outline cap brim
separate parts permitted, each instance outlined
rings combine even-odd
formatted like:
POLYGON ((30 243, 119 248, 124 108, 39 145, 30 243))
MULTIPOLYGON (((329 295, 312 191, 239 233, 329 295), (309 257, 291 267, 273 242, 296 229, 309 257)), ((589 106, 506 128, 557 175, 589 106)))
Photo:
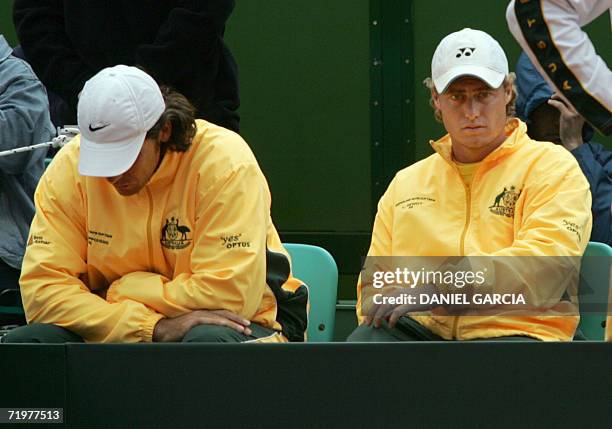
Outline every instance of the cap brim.
POLYGON ((453 81, 461 77, 474 77, 483 81, 492 88, 499 88, 503 82, 506 75, 502 72, 497 71, 484 67, 472 65, 467 65, 460 67, 456 67, 434 80, 434 84, 438 93, 443 93, 453 81))
POLYGON ((117 142, 105 143, 97 143, 90 140, 81 135, 80 142, 80 152, 78 166, 79 173, 84 176, 105 177, 113 177, 124 173, 134 164, 138 156, 143 145, 146 134, 145 132, 127 140, 117 142))

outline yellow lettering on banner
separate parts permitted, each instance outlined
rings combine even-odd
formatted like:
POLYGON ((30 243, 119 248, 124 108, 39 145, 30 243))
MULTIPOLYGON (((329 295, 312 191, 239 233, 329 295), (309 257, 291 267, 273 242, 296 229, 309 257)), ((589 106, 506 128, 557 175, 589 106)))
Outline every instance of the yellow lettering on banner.
POLYGON ((555 73, 557 71, 557 67, 556 63, 550 63, 549 65, 548 63, 548 68, 550 69, 552 73, 555 73))
POLYGON ((543 41, 539 41, 537 45, 538 48, 542 50, 544 50, 547 46, 547 44, 543 41))
POLYGON ((568 80, 565 80, 563 83, 563 89, 567 91, 571 90, 572 88, 573 87, 569 84, 568 80))
POLYGON ((530 29, 534 24, 535 24, 537 20, 535 19, 529 19, 528 18, 527 23, 530 29))

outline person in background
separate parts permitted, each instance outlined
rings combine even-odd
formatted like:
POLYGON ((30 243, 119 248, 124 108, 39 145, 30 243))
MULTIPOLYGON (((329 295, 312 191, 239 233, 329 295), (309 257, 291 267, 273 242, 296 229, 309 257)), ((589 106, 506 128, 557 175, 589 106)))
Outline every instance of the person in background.
POLYGON ((573 107, 553 91, 530 61, 526 54, 522 52, 516 66, 516 84, 518 93, 516 107, 518 117, 527 123, 527 132, 532 139, 540 141, 550 141, 566 148, 577 160, 590 185, 592 200, 593 226, 590 241, 602 242, 612 246, 612 153, 600 144, 591 141, 594 133, 592 128, 573 107))
MULTIPOLYGON (((34 191, 44 168, 45 149, 30 151, 0 157, 0 305, 14 305, 18 293, 9 293, 8 290, 18 290, 19 286, 18 282, 30 224, 35 211, 33 199, 34 191)), ((35 75, 27 63, 11 55, 12 49, 0 34, 0 152, 49 141, 54 137, 55 131, 50 121, 47 97, 44 87, 35 75)))
POLYGON ((506 11, 506 17, 510 31, 542 75, 555 89, 557 99, 564 100, 566 107, 570 105, 594 127, 604 134, 609 136, 612 132, 612 72, 601 57, 597 53, 593 44, 582 28, 603 14, 609 13, 612 8, 612 0, 511 0, 506 11))
POLYGON ((188 2, 175 0, 152 3, 146 0, 126 0, 107 2, 96 0, 15 0, 13 8, 13 18, 18 38, 27 60, 46 87, 68 103, 68 114, 61 118, 62 125, 75 124, 78 95, 86 81, 103 68, 120 64, 135 65, 144 69, 161 84, 173 87, 187 97, 197 107, 197 116, 237 132, 239 128, 239 117, 237 111, 239 104, 237 65, 223 38, 226 23, 235 5, 235 0, 196 0, 188 2))
MULTIPOLYGON (((77 123, 71 123, 69 119, 73 116, 67 103, 52 91, 47 90, 47 93, 49 105, 49 111, 51 120, 55 128, 61 128, 67 126, 74 125, 77 123)), ((25 55, 21 46, 17 45, 13 50, 12 55, 27 62, 25 55)), ((56 148, 51 148, 48 153, 48 157, 52 157, 56 152, 56 148)))

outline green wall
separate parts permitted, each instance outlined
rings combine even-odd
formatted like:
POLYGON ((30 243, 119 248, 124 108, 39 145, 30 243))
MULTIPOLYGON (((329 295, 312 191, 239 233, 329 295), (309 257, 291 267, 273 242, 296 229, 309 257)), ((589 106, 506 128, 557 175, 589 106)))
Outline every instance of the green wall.
POLYGON ((0 32, 6 39, 11 46, 15 46, 17 43, 17 39, 15 34, 14 27, 12 21, 12 8, 13 0, 0 0, 0 32))
POLYGON ((275 220, 286 231, 346 231, 367 230, 370 226, 370 166, 368 141, 370 133, 369 115, 368 22, 368 0, 347 0, 295 2, 279 0, 239 1, 227 31, 227 39, 240 65, 242 130, 245 138, 255 151, 270 182, 273 195, 275 220))

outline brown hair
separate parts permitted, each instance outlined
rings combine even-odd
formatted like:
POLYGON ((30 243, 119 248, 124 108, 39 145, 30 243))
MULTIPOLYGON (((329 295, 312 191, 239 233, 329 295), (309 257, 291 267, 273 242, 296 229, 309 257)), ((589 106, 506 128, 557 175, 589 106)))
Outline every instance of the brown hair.
MULTIPOLYGON (((512 96, 510 101, 506 106, 506 112, 507 120, 516 116, 516 102, 517 92, 516 87, 514 83, 516 78, 515 72, 510 72, 504 79, 502 85, 505 87, 511 84, 512 88, 512 96)), ((427 77, 423 82, 426 87, 432 92, 432 96, 430 98, 430 104, 434 110, 434 116, 437 122, 442 123, 442 115, 440 111, 435 106, 433 98, 433 94, 434 90, 437 94, 433 81, 431 77, 427 77)))
POLYGON ((194 106, 189 102, 185 96, 167 86, 159 86, 166 106, 160 118, 146 134, 146 138, 150 138, 159 135, 165 123, 169 121, 172 126, 172 130, 171 135, 168 141, 161 144, 161 149, 182 152, 186 151, 189 147, 196 132, 195 116, 196 110, 194 106))

